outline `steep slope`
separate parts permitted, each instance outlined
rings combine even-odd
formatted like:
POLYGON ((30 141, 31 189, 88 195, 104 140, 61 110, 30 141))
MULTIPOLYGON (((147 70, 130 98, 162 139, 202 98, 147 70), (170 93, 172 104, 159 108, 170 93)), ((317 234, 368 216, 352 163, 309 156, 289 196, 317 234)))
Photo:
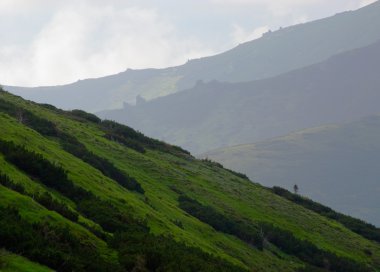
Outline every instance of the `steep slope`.
POLYGON ((0 271, 5 272, 49 272, 54 271, 48 268, 32 262, 20 256, 13 254, 10 253, 3 250, 0 250, 0 271))
POLYGON ((367 220, 379 226, 380 222, 379 200, 380 186, 379 178, 380 174, 378 163, 380 159, 380 116, 371 116, 358 121, 340 125, 333 125, 304 130, 271 140, 258 143, 229 147, 209 152, 204 155, 223 164, 228 167, 245 173, 252 178, 259 181, 268 186, 281 186, 292 190, 294 184, 298 185, 301 193, 345 213, 367 220))
POLYGON ((195 88, 138 105, 134 106, 128 106, 121 110, 100 112, 100 116, 128 124, 148 135, 182 146, 195 153, 200 153, 220 147, 268 139, 288 133, 292 131, 324 124, 342 122, 379 112, 380 94, 380 41, 370 46, 358 49, 335 56, 324 62, 269 79, 244 83, 225 83, 213 82, 205 84, 199 83, 195 88))
MULTIPOLYGON (((0 91, 0 246, 60 271, 128 271, 133 269, 171 271, 311 271, 312 267, 322 267, 332 271, 374 271, 380 268, 380 243, 367 239, 361 231, 349 229, 337 221, 332 220, 274 194, 269 190, 213 163, 197 160, 181 149, 147 138, 127 127, 108 121, 101 121, 94 116, 80 111, 65 112, 48 105, 39 105, 0 91)), ((376 233, 380 230, 371 227, 376 233)))
POLYGON ((339 53, 371 44, 380 39, 380 1, 356 11, 342 13, 329 18, 285 28, 265 34, 262 38, 243 44, 227 52, 215 56, 188 61, 185 65, 164 69, 128 70, 119 74, 97 79, 90 79, 63 86, 32 88, 7 87, 11 92, 35 101, 52 104, 66 109, 79 108, 94 112, 107 109, 120 108, 123 101, 134 104, 136 96, 140 95, 148 100, 193 87, 198 80, 208 81, 213 80, 232 82, 246 81, 266 78, 323 61, 332 56, 339 53))

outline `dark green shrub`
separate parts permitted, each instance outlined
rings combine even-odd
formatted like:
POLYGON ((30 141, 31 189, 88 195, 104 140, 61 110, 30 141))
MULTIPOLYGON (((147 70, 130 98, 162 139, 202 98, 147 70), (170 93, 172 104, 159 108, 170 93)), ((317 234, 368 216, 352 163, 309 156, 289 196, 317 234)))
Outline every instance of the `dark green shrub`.
POLYGON ((101 119, 95 115, 90 113, 88 113, 82 110, 76 109, 69 112, 69 114, 73 116, 78 117, 79 120, 84 120, 99 124, 101 121, 101 119))
POLYGON ((117 168, 110 162, 106 159, 98 156, 91 152, 87 150, 87 148, 74 137, 64 133, 60 133, 59 136, 62 148, 66 151, 79 158, 92 166, 102 172, 102 174, 114 180, 122 186, 128 189, 144 194, 144 191, 142 187, 136 179, 123 172, 117 168))
POLYGON ((149 229, 142 227, 138 228, 134 227, 125 232, 116 233, 111 243, 120 252, 119 261, 127 271, 195 271, 222 271, 232 271, 247 271, 242 268, 235 266, 224 260, 206 253, 197 248, 191 247, 167 237, 161 236, 155 236, 149 233, 149 229))
POLYGON ((16 253, 20 253, 33 261, 46 265, 56 270, 65 272, 74 271, 121 271, 117 263, 109 263, 99 255, 96 249, 89 245, 82 244, 78 238, 74 236, 66 226, 54 226, 45 222, 41 222, 32 224, 24 220, 19 214, 17 209, 0 207, 0 246, 16 253))
POLYGON ((263 249, 263 240, 258 228, 252 225, 240 220, 235 220, 224 215, 220 213, 211 207, 202 205, 201 203, 184 195, 180 195, 178 200, 180 208, 201 221, 211 226, 216 230, 229 234, 233 235, 247 243, 251 244, 261 250, 263 249))

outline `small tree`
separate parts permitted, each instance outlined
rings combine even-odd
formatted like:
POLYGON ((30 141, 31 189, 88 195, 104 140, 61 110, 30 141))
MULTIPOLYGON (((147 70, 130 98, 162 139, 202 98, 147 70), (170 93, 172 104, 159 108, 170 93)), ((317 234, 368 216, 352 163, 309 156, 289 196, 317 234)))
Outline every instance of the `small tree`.
POLYGON ((299 188, 297 184, 296 183, 293 187, 294 193, 297 194, 298 194, 298 192, 299 188))

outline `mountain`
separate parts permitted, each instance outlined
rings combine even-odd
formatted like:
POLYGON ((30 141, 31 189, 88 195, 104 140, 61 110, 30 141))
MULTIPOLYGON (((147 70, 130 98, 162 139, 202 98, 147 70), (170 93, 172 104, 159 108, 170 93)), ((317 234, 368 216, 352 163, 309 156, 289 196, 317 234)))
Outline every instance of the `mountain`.
POLYGON ((380 94, 380 41, 369 46, 340 54, 321 63, 287 73, 273 78, 243 83, 224 83, 218 82, 200 83, 192 89, 160 98, 133 106, 125 106, 124 109, 101 112, 99 116, 125 123, 149 135, 184 147, 194 153, 201 153, 221 147, 259 141, 283 135, 296 130, 325 124, 349 121, 379 112, 380 94))
POLYGON ((119 74, 96 79, 85 79, 69 85, 33 88, 7 87, 10 91, 31 100, 55 105, 67 109, 79 108, 93 112, 109 109, 120 108, 124 102, 135 104, 135 98, 139 95, 148 100, 193 87, 197 81, 202 80, 206 82, 214 80, 233 82, 249 81, 271 77, 316 63, 320 62, 336 54, 369 45, 380 39, 380 2, 376 2, 370 5, 355 11, 346 12, 324 19, 285 28, 264 34, 262 38, 242 44, 224 53, 210 57, 192 60, 181 66, 163 69, 128 70, 119 74))
POLYGON ((63 111, 49 105, 32 103, 1 90, 0 102, 0 247, 15 254, 0 252, 0 269, 16 268, 20 271, 50 271, 47 267, 59 271, 346 271, 377 271, 380 267, 380 229, 359 220, 341 215, 332 211, 327 215, 315 210, 318 204, 303 199, 312 206, 297 203, 277 194, 272 190, 250 181, 246 177, 207 160, 197 160, 184 150, 147 137, 126 126, 110 121, 102 121, 95 116, 79 110, 63 111))
POLYGON ((379 180, 380 170, 378 163, 380 159, 380 116, 370 116, 357 121, 339 125, 330 125, 298 131, 285 136, 257 143, 229 147, 207 152, 204 156, 217 161, 230 168, 245 173, 254 180, 258 180, 267 186, 280 186, 290 189, 297 183, 301 193, 345 213, 367 220, 380 226, 379 196, 380 190, 380 184, 379 180))

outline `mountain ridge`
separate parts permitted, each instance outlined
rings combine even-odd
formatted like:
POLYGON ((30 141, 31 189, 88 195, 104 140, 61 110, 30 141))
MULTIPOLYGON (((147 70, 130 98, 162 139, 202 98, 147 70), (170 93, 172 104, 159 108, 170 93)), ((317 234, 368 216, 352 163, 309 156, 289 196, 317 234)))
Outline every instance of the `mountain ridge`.
POLYGON ((369 46, 342 53, 332 57, 323 62, 283 74, 273 78, 241 83, 228 83, 215 81, 207 83, 200 82, 192 89, 163 97, 135 106, 126 105, 124 109, 100 112, 99 116, 125 123, 149 135, 184 147, 194 153, 202 153, 220 147, 263 140, 286 134, 292 131, 325 124, 349 121, 378 112, 378 105, 380 98, 377 86, 380 85, 378 74, 380 70, 380 41, 369 46))
POLYGON ((214 56, 193 60, 181 66, 161 69, 131 70, 114 75, 99 79, 85 80, 65 86, 53 87, 32 88, 6 87, 10 91, 29 99, 39 102, 52 104, 65 109, 78 108, 93 112, 121 107, 123 102, 134 104, 135 98, 139 95, 148 100, 184 90, 193 87, 198 80, 203 80, 207 82, 213 80, 220 80, 232 82, 256 80, 271 77, 319 62, 339 53, 368 45, 380 39, 380 35, 378 31, 380 24, 379 12, 380 8, 380 1, 357 10, 343 13, 327 18, 299 25, 289 27, 266 34, 261 38, 241 45, 223 53, 214 56))

